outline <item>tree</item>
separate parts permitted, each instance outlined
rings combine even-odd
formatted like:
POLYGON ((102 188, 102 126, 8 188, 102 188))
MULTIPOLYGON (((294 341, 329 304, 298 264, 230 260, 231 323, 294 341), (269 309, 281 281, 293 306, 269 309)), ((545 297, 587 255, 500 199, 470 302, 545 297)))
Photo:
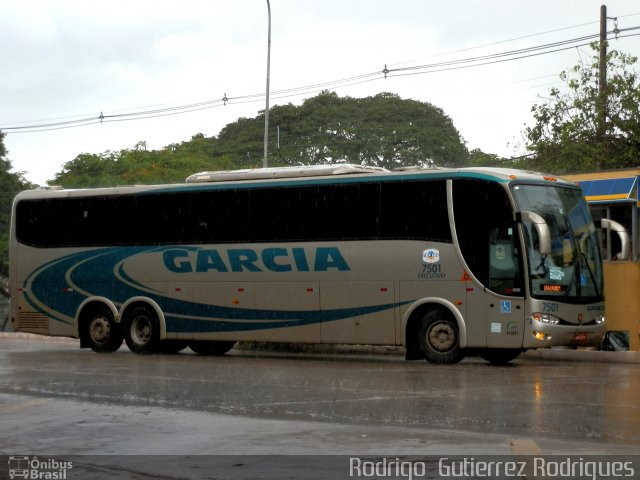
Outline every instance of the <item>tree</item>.
POLYGON ((133 148, 121 150, 117 152, 107 151, 101 154, 83 153, 63 165, 63 169, 49 183, 62 185, 66 188, 83 188, 138 184, 175 183, 182 182, 191 174, 205 170, 221 170, 230 168, 230 162, 227 156, 216 156, 213 150, 215 138, 207 138, 201 134, 196 134, 189 141, 169 145, 160 150, 148 150, 145 141, 138 142, 133 148))
POLYGON ((4 144, 5 134, 0 130, 0 280, 0 295, 7 297, 9 296, 6 286, 6 282, 9 272, 8 252, 9 236, 9 231, 13 199, 18 192, 26 189, 33 188, 32 184, 26 181, 22 173, 11 172, 12 168, 12 164, 7 157, 8 153, 4 144))
POLYGON ((606 61, 608 75, 606 91, 605 123, 600 130, 597 122, 599 105, 597 44, 592 44, 595 53, 590 63, 580 63, 571 69, 560 74, 560 79, 566 84, 564 89, 552 88, 547 102, 532 107, 535 126, 525 128, 524 135, 527 149, 534 154, 529 166, 542 170, 563 173, 634 167, 640 164, 640 83, 638 73, 632 69, 638 58, 615 51, 608 53, 606 61))
MULTIPOLYGON (((270 112, 269 166, 312 165, 331 163, 351 163, 392 168, 406 166, 464 166, 469 164, 469 154, 464 141, 448 116, 440 109, 428 103, 402 99, 397 95, 385 93, 365 98, 340 97, 334 93, 325 91, 297 106, 290 104, 273 107, 270 112)), ((262 167, 263 160, 264 112, 253 118, 241 118, 223 128, 217 138, 197 134, 188 141, 169 145, 160 150, 148 150, 146 142, 140 142, 132 148, 117 152, 107 151, 101 154, 84 153, 64 164, 63 169, 51 182, 69 188, 180 182, 193 173, 206 170, 222 170, 262 167)))
MULTIPOLYGON (((270 112, 269 165, 307 165, 333 163, 351 163, 392 168, 411 165, 430 166, 462 166, 468 163, 468 152, 464 142, 452 121, 442 110, 428 103, 411 100, 404 100, 394 94, 382 93, 372 97, 363 98, 339 97, 336 93, 325 91, 314 97, 306 100, 299 106, 287 105, 274 107, 270 112)), ((219 152, 227 153, 236 167, 260 167, 262 162, 264 113, 253 119, 243 118, 225 127, 220 133, 216 147, 219 152)))
POLYGON ((108 151, 101 154, 94 154, 82 153, 72 160, 64 164, 62 171, 56 174, 48 183, 58 185, 62 185, 68 188, 95 187, 115 185, 112 180, 116 154, 112 152, 108 151))
POLYGON ((469 165, 479 167, 507 167, 516 168, 515 162, 511 159, 503 158, 496 154, 492 154, 486 153, 477 148, 469 151, 469 165))

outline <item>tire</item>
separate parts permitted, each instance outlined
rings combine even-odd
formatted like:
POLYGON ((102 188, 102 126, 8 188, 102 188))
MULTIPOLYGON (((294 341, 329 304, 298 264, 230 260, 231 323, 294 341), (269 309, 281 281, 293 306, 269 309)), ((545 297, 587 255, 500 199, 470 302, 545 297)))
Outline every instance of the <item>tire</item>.
POLYGON ((491 348, 483 350, 480 354, 480 357, 492 364, 499 365, 503 365, 508 363, 518 357, 522 351, 521 349, 507 349, 491 348))
POLYGON ((236 341, 193 341, 188 345, 194 352, 200 355, 221 356, 225 354, 234 347, 236 341))
POLYGON ((124 338, 129 349, 135 353, 144 354, 155 353, 159 351, 161 343, 160 340, 160 328, 157 315, 154 310, 144 304, 133 308, 130 315, 127 315, 124 325, 124 338))
POLYGON ((111 353, 117 351, 123 343, 123 332, 120 324, 116 323, 112 312, 106 306, 97 306, 92 309, 87 317, 88 319, 83 325, 80 335, 84 341, 83 343, 94 351, 100 353, 111 353))
POLYGON ((464 353, 459 344, 459 331, 456 321, 446 312, 440 309, 436 309, 429 312, 423 317, 420 330, 420 347, 425 359, 430 363, 441 364, 453 364, 458 362, 464 358, 464 353))

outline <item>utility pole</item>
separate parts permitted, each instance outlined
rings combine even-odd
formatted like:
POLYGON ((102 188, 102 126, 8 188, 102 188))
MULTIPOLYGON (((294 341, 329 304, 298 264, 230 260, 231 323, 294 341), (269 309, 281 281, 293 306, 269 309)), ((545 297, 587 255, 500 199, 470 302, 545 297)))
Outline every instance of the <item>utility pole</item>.
POLYGON ((602 5, 600 9, 600 25, 599 48, 599 72, 597 126, 597 137, 600 141, 604 136, 606 130, 607 96, 607 75, 606 68, 607 46, 607 9, 606 5, 602 5))
POLYGON ((266 0, 268 9, 268 41, 267 64, 266 89, 266 97, 265 118, 264 141, 264 147, 263 168, 267 168, 268 144, 269 111, 269 100, 270 78, 270 61, 271 39, 271 15, 270 4, 269 0, 266 0))

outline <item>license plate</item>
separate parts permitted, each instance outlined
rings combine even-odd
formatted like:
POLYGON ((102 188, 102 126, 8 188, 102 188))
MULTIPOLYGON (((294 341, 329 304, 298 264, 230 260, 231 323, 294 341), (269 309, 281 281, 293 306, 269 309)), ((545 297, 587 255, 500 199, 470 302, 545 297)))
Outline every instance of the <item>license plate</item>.
POLYGON ((574 340, 577 342, 585 342, 587 339, 587 333, 583 332, 578 332, 574 334, 574 340))

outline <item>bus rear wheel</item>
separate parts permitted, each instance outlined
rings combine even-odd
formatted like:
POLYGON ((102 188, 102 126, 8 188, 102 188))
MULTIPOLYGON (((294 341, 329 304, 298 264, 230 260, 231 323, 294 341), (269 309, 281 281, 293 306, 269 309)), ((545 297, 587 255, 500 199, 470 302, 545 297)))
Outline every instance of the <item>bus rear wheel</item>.
POLYGON ((158 318, 154 310, 147 306, 135 306, 130 315, 127 315, 124 325, 124 335, 126 343, 130 350, 136 353, 145 354, 157 352, 160 346, 160 330, 158 318))
POLYGON ((194 352, 200 355, 219 356, 223 355, 233 348, 236 342, 234 341, 193 341, 188 345, 194 352))
POLYGON ((123 343, 123 333, 120 325, 116 323, 112 312, 107 308, 103 306, 99 306, 92 309, 88 316, 88 320, 83 325, 83 331, 80 333, 86 345, 96 352, 101 353, 109 353, 117 351, 123 343))
POLYGON ((459 339, 459 332, 457 324, 451 315, 440 309, 435 309, 430 311, 423 317, 420 330, 420 346, 426 360, 432 363, 441 364, 451 364, 459 362, 464 356, 463 350, 460 348, 459 339))

